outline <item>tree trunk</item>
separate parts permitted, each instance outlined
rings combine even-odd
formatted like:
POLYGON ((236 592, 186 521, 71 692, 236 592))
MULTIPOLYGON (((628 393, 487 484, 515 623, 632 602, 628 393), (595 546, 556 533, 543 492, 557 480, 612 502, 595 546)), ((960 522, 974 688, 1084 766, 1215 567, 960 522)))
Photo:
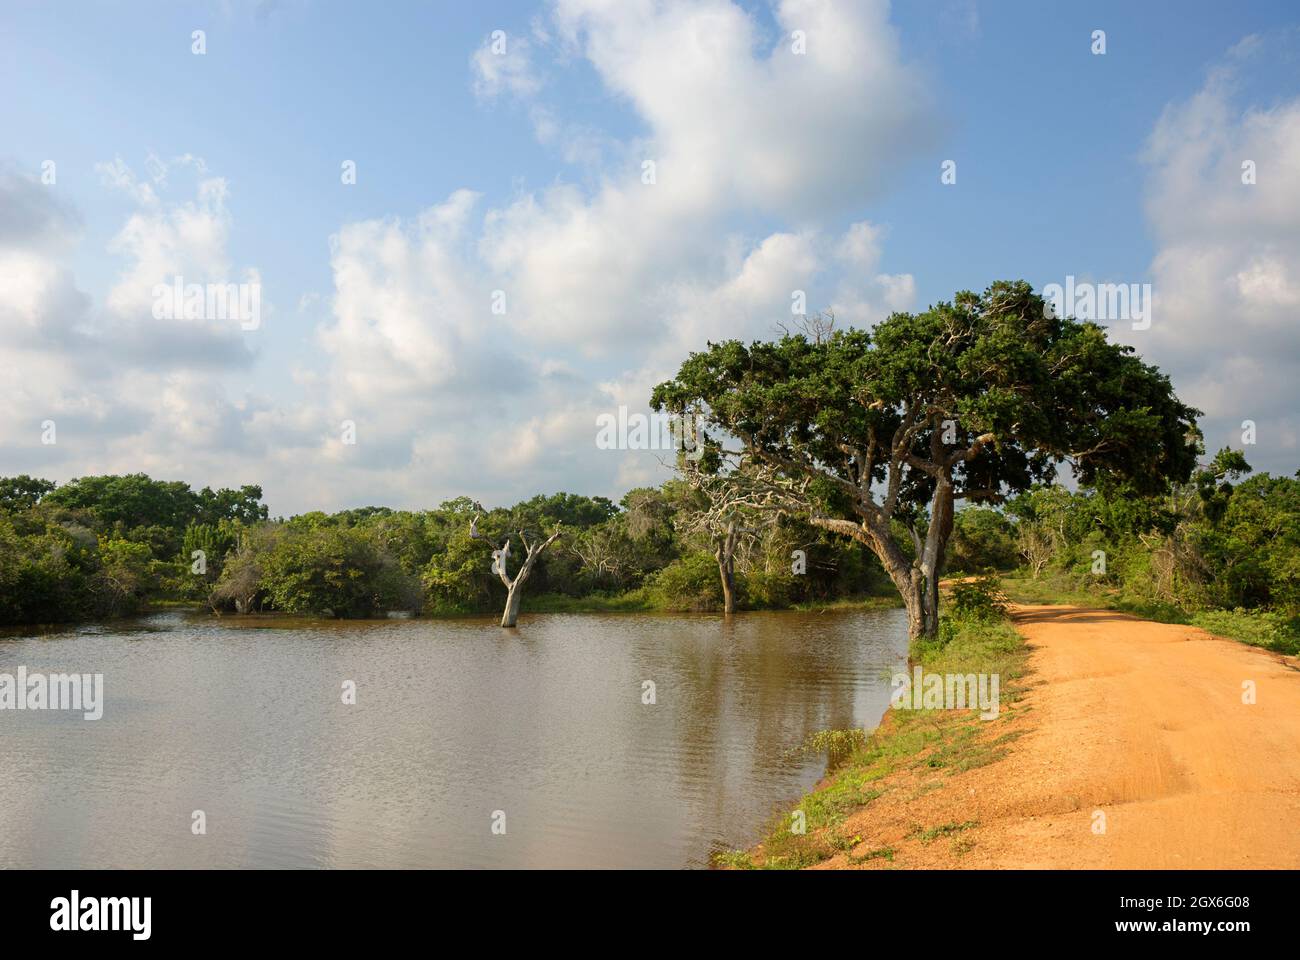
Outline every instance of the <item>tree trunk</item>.
POLYGON ((522 594, 522 578, 517 578, 508 590, 507 599, 500 626, 504 628, 516 628, 522 594))
POLYGON ((720 575, 724 598, 724 613, 729 615, 735 613, 735 599, 734 572, 730 564, 720 559, 719 564, 720 575))
POLYGON ((917 563, 921 637, 928 639, 937 636, 939 620, 939 594, 938 583, 944 562, 947 543, 951 535, 954 519, 954 491, 951 480, 945 478, 939 480, 931 503, 930 516, 926 539, 917 563))
POLYGON ((899 592, 907 611, 910 641, 933 638, 938 634, 939 612, 938 581, 942 568, 946 546, 952 531, 955 499, 951 480, 945 478, 938 483, 931 505, 930 521, 925 542, 916 541, 916 558, 909 560, 892 533, 887 518, 879 515, 859 522, 814 516, 810 519, 814 526, 849 536, 872 550, 899 592))
POLYGON ((913 642, 932 635, 930 621, 927 612, 925 580, 916 569, 908 569, 904 582, 900 583, 898 579, 892 577, 902 596, 908 617, 908 627, 909 641, 913 642))
MULTIPOLYGON (((518 572, 512 580, 509 576, 507 570, 510 541, 508 536, 499 548, 494 551, 492 569, 507 588, 507 599, 500 625, 504 628, 516 628, 522 596, 522 587, 527 580, 536 561, 546 549, 561 536, 561 528, 558 523, 553 533, 546 539, 530 543, 523 529, 518 532, 527 553, 518 572)), ((470 539, 485 540, 495 545, 495 541, 477 532, 477 513, 470 524, 470 539)))
POLYGON ((724 614, 730 615, 735 612, 734 556, 738 533, 734 518, 728 524, 727 530, 717 545, 715 553, 719 568, 724 598, 724 614))

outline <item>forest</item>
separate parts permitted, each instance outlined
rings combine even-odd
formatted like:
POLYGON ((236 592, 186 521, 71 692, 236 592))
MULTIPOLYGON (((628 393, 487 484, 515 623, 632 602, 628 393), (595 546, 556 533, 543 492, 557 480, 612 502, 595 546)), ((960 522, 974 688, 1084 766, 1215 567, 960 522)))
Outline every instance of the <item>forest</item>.
MULTIPOLYGON (((471 523, 498 539, 559 528, 562 535, 538 560, 522 605, 525 611, 721 611, 724 603, 716 527, 710 528, 708 492, 680 478, 630 491, 620 501, 561 493, 487 511, 466 496, 420 512, 373 507, 271 520, 259 486, 215 490, 138 475, 83 477, 62 485, 26 476, 0 479, 0 624, 33 624, 91 620, 135 614, 166 603, 204 606, 222 614, 269 612, 326 617, 382 617, 395 610, 423 616, 497 614, 507 591, 494 569, 491 544, 471 535, 471 523)), ((1105 603, 1156 617, 1197 623, 1270 648, 1295 651, 1300 613, 1300 479, 1252 473, 1241 453, 1226 449, 1165 495, 1140 497, 1125 489, 1038 484, 998 508, 975 505, 956 511, 945 574, 1000 573, 1012 594, 1025 599, 1105 603)), ((740 610, 840 603, 897 596, 874 554, 787 513, 733 535, 735 607, 740 610)))
MULTIPOLYGON (((476 515, 480 530, 502 537, 559 527, 564 535, 539 561, 529 583, 528 609, 586 608, 707 611, 722 608, 722 589, 706 532, 692 530, 687 520, 699 506, 697 492, 681 480, 631 491, 620 501, 561 493, 487 511, 465 496, 419 512, 372 507, 270 520, 259 486, 195 492, 184 483, 160 481, 139 475, 78 478, 62 486, 25 476, 0 479, 0 623, 33 623, 72 621, 132 614, 164 601, 206 604, 216 612, 272 612, 334 617, 374 617, 401 610, 418 615, 473 614, 499 610, 506 596, 489 546, 470 533, 476 515)), ((791 521, 742 537, 736 557, 745 608, 780 607, 803 601, 825 601, 878 593, 888 588, 872 558, 854 545, 833 542, 815 530, 791 521), (790 557, 803 550, 807 565, 790 557)))

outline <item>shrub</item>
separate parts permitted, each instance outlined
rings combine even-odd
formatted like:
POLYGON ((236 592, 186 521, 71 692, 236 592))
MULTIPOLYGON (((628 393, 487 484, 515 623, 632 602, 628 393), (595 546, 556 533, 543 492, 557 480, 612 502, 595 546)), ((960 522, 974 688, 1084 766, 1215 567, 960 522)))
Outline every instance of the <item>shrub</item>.
POLYGON ((974 573, 986 570, 1010 570, 1017 566, 1020 554, 1014 525, 1002 512, 986 507, 969 507, 956 513, 951 541, 948 550, 947 568, 952 571, 974 573))
POLYGON ((304 531, 294 531, 281 539, 270 552, 263 565, 264 585, 276 607, 287 612, 348 618, 381 616, 388 610, 417 606, 418 588, 414 579, 403 572, 390 554, 376 543, 365 531, 355 528, 321 526, 304 531))
POLYGON ((721 609, 723 602, 722 588, 717 562, 710 554, 700 552, 686 555, 671 563, 654 576, 650 590, 655 605, 660 609, 678 611, 711 611, 721 609))
POLYGON ((793 574, 771 573, 760 571, 753 571, 737 578, 739 585, 743 583, 743 592, 749 607, 760 609, 781 609, 789 606, 796 588, 795 578, 793 574))
POLYGON ((990 576, 954 584, 950 601, 950 607, 953 617, 960 620, 985 623, 1006 619, 1009 611, 1006 599, 1002 592, 997 578, 990 576))

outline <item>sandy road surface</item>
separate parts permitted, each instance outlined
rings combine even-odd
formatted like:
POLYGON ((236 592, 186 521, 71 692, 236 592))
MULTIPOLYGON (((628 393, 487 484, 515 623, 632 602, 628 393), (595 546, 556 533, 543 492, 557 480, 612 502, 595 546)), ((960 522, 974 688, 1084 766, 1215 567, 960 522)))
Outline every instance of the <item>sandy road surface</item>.
POLYGON ((1011 867, 1219 868, 1300 867, 1300 673, 1292 660, 1183 626, 1159 624, 1117 613, 1064 606, 1018 606, 1014 616, 1031 649, 1023 716, 1011 722, 1024 731, 1000 761, 953 776, 942 788, 919 796, 891 789, 895 802, 870 806, 852 818, 871 844, 898 843, 898 867, 1011 867), (980 825, 964 832, 965 845, 907 843, 908 825, 972 821, 980 825), (1244 682, 1255 683, 1255 704, 1242 703, 1244 682), (1105 814, 1105 833, 1093 830, 1097 810, 1105 814))

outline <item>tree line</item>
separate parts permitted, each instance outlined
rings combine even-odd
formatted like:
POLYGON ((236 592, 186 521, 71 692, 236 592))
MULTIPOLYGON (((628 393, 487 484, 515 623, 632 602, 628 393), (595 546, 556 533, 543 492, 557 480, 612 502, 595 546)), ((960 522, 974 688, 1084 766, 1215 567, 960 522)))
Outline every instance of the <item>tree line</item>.
MULTIPOLYGON (((372 507, 270 520, 259 486, 213 491, 138 475, 82 478, 61 486, 27 476, 0 478, 0 623, 52 623, 128 615, 165 601, 207 605, 218 613, 282 612, 314 616, 376 617, 397 609, 425 615, 494 614, 505 608, 508 590, 495 566, 494 549, 527 531, 564 531, 531 572, 527 605, 540 609, 711 611, 778 608, 890 594, 893 584, 872 552, 789 514, 765 522, 743 497, 726 498, 683 477, 631 491, 619 501, 560 493, 489 511, 465 496, 419 512, 372 507)), ((1252 639, 1279 649, 1295 649, 1300 615, 1300 479, 1252 473, 1241 452, 1224 450, 1182 483, 1159 495, 1140 495, 1129 487, 1036 485, 999 506, 972 506, 956 512, 944 572, 951 575, 1002 572, 1041 586, 1040 600, 1090 594, 1150 614, 1231 612, 1251 623, 1252 639)))
MULTIPOLYGON (((584 604, 612 609, 708 611, 723 607, 723 591, 708 538, 692 524, 705 505, 702 494, 680 479, 631 491, 617 504, 606 498, 569 494, 539 495, 510 507, 487 509, 466 496, 447 501, 434 509, 412 511, 372 507, 270 520, 259 486, 193 492, 186 484, 139 475, 83 477, 62 485, 25 476, 0 479, 0 622, 13 624, 74 621, 131 614, 163 601, 205 604, 220 613, 274 612, 348 618, 384 616, 393 610, 432 615, 479 614, 504 608, 508 588, 497 571, 501 546, 515 544, 505 561, 512 576, 527 550, 519 536, 560 528, 564 535, 535 563, 528 584, 530 597, 553 608, 584 604)), ((889 586, 870 555, 791 518, 746 539, 736 559, 741 604, 748 608, 778 608, 801 602, 831 601, 881 592, 889 586)))

